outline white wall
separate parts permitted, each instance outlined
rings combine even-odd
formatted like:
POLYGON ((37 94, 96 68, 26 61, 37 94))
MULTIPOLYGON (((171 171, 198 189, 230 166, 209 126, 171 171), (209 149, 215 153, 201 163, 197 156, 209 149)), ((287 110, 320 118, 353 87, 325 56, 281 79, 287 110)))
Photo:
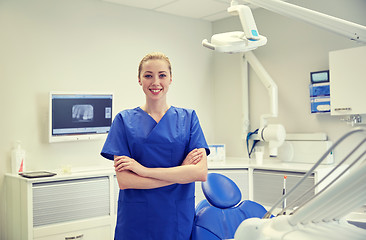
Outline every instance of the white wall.
MULTIPOLYGON (((228 156, 238 157, 245 156, 245 147, 242 140, 242 101, 240 71, 241 55, 230 55, 214 53, 200 46, 202 39, 212 36, 211 23, 115 5, 97 0, 1 0, 0 5, 0 104, 1 108, 0 145, 0 239, 5 239, 5 233, 3 229, 5 205, 4 198, 4 174, 10 171, 10 151, 15 140, 20 140, 27 151, 28 169, 52 169, 67 165, 75 167, 85 167, 111 164, 98 155, 104 141, 49 144, 47 140, 48 114, 48 91, 113 91, 115 95, 115 106, 118 110, 138 106, 144 102, 144 96, 137 82, 137 66, 140 59, 148 52, 156 50, 165 52, 171 59, 173 66, 173 84, 170 89, 169 98, 171 104, 196 109, 209 142, 226 143, 228 156)), ((328 68, 328 51, 358 46, 347 39, 298 21, 290 19, 262 9, 253 11, 260 33, 268 37, 268 44, 254 52, 276 82, 279 90, 279 118, 271 121, 284 124, 288 132, 325 132, 334 140, 350 128, 337 117, 310 114, 308 87, 309 81, 309 72, 328 68)), ((361 24, 366 26, 366 2, 362 0, 301 0, 291 2, 361 24)), ((267 95, 252 70, 250 76, 250 108, 251 130, 259 126, 259 115, 268 112, 267 95)), ((214 33, 241 29, 238 18, 232 17, 213 23, 214 33)))
MULTIPOLYGON (((257 49, 254 53, 277 84, 279 96, 279 115, 277 119, 272 119, 268 123, 280 123, 284 125, 287 132, 301 132, 305 133, 320 132, 326 132, 331 140, 336 140, 348 130, 350 126, 340 121, 340 117, 334 117, 327 114, 310 114, 309 88, 310 78, 310 72, 329 69, 328 64, 328 53, 335 50, 356 47, 360 45, 340 36, 302 22, 273 13, 264 9, 255 9, 253 13, 260 34, 268 38, 267 45, 257 49)), ((215 65, 215 75, 219 77, 215 79, 215 97, 217 108, 215 112, 215 141, 226 143, 228 155, 235 157, 246 156, 246 149, 242 138, 242 117, 241 70, 241 54, 228 55, 216 52, 214 57, 215 65)), ((318 11, 366 26, 366 0, 306 0, 291 0, 294 4, 318 11)), ((251 130, 258 128, 260 114, 269 113, 269 101, 266 91, 253 70, 250 70, 249 86, 250 90, 250 112, 251 130)), ((230 18, 218 21, 213 24, 214 33, 240 30, 241 26, 237 17, 230 18)))
POLYGON ((49 170, 59 168, 65 164, 73 167, 108 166, 112 163, 98 156, 104 141, 57 143, 48 144, 48 95, 50 91, 102 91, 115 93, 115 115, 119 110, 138 106, 144 103, 144 96, 137 82, 137 69, 140 59, 147 53, 153 51, 162 51, 170 57, 173 69, 173 81, 169 94, 170 104, 177 106, 196 109, 208 141, 213 141, 213 91, 211 67, 212 53, 201 47, 201 40, 212 35, 211 23, 207 22, 131 8, 95 0, 1 0, 0 5, 0 105, 1 109, 0 144, 0 238, 6 240, 3 228, 5 207, 4 196, 4 174, 10 171, 10 152, 14 142, 19 139, 27 153, 27 170, 49 170))

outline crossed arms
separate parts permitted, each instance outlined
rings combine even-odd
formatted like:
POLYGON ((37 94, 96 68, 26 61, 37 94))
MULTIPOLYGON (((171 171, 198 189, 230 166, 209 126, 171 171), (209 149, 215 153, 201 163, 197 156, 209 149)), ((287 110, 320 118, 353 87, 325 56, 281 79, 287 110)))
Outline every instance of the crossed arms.
POLYGON ((184 184, 196 181, 206 181, 207 175, 207 156, 204 148, 192 150, 186 157, 181 165, 179 166, 167 168, 148 168, 143 166, 135 160, 126 156, 114 156, 114 164, 117 178, 120 189, 151 189, 166 186, 177 183, 180 184, 184 184))

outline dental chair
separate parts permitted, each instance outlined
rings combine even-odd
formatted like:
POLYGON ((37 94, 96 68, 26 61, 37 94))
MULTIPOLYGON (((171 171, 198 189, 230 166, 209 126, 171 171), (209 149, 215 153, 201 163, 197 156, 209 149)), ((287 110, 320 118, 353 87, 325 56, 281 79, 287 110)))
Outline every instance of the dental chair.
POLYGON ((234 239, 234 235, 241 222, 249 218, 262 218, 267 212, 265 208, 259 204, 249 200, 241 201, 241 194, 240 190, 234 182, 226 176, 216 173, 209 173, 206 182, 202 182, 202 189, 206 199, 201 201, 196 207, 196 214, 191 240, 213 240, 234 239))

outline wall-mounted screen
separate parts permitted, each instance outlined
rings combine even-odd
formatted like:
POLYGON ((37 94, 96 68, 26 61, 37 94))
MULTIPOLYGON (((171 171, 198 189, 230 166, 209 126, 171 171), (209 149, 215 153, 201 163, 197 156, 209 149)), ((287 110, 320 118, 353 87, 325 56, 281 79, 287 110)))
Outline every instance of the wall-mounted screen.
POLYGON ((49 142, 88 140, 104 137, 108 134, 112 121, 112 112, 113 94, 109 93, 72 93, 50 92, 49 115, 49 142))

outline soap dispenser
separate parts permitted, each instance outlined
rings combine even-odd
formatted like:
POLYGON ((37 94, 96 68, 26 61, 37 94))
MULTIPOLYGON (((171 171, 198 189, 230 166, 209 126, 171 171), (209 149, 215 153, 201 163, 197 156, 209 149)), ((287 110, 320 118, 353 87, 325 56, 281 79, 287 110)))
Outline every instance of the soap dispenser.
POLYGON ((18 174, 25 171, 25 149, 24 151, 21 147, 20 141, 17 141, 15 144, 14 148, 12 151, 12 173, 14 174, 18 174))

